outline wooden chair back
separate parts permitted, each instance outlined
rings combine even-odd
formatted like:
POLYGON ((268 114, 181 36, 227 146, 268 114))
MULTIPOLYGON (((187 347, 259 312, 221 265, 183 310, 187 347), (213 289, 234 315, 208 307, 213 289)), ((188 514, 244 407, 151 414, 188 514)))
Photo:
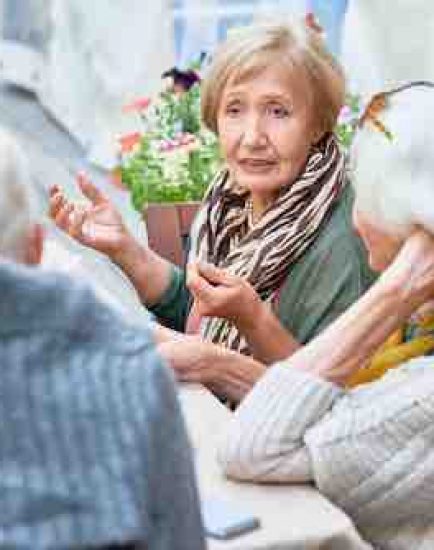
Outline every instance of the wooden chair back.
POLYGON ((144 217, 147 229, 148 241, 150 248, 166 259, 179 266, 183 266, 185 262, 185 249, 190 229, 200 203, 177 203, 175 204, 151 204, 147 206, 144 212, 144 217))

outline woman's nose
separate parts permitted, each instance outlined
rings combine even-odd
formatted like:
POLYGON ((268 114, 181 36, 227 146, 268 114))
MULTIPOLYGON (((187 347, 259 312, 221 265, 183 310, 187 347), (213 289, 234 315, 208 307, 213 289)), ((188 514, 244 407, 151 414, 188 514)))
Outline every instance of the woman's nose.
POLYGON ((244 145, 250 147, 262 147, 266 146, 268 141, 266 132, 261 120, 260 116, 250 116, 246 118, 243 130, 243 134, 242 139, 244 145))

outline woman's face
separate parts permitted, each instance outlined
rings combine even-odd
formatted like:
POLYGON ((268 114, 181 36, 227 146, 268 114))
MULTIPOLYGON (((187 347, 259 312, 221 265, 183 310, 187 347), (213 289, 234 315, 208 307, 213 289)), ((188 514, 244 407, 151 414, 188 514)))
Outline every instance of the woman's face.
POLYGON ((386 232, 382 229, 380 229, 369 220, 367 216, 357 209, 357 203, 353 210, 353 224, 356 231, 363 241, 368 252, 369 262, 371 268, 377 272, 382 272, 391 264, 403 243, 402 238, 396 236, 386 232))
POLYGON ((280 188, 294 181, 302 170, 307 160, 310 148, 314 140, 312 102, 305 76, 301 71, 295 71, 291 75, 276 64, 272 64, 252 78, 236 83, 229 81, 223 91, 217 115, 217 122, 220 144, 231 174, 239 185, 251 191, 254 209, 258 205, 263 211, 275 198, 280 188))

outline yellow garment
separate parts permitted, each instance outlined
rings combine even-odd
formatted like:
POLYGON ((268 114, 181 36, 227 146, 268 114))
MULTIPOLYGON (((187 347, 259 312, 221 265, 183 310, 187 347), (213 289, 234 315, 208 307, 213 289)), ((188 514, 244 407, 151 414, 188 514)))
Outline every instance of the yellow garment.
POLYGON ((366 368, 362 368, 353 375, 347 383, 347 387, 353 387, 365 383, 371 382, 385 374, 387 370, 397 367, 402 363, 414 358, 425 355, 434 350, 434 317, 431 317, 424 321, 417 323, 417 331, 421 333, 405 343, 404 338, 405 331, 404 327, 393 333, 373 357, 370 363, 366 368))

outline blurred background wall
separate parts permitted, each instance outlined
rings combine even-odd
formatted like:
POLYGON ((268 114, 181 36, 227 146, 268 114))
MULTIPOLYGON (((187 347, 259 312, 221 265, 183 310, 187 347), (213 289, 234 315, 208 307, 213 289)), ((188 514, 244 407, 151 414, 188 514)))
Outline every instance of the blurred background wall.
POLYGON ((342 59, 345 66, 350 87, 366 97, 380 90, 392 88, 402 83, 412 80, 434 80, 434 5, 431 0, 394 0, 390 2, 375 0, 350 0, 342 33, 342 59))
POLYGON ((44 106, 80 143, 87 151, 90 159, 99 165, 108 166, 113 163, 113 150, 116 132, 128 131, 129 120, 122 115, 122 105, 130 99, 155 92, 159 84, 162 69, 174 63, 173 26, 170 0, 151 1, 133 0, 126 2, 103 0, 0 0, 1 25, 3 42, 0 54, 4 78, 35 91, 44 106))

